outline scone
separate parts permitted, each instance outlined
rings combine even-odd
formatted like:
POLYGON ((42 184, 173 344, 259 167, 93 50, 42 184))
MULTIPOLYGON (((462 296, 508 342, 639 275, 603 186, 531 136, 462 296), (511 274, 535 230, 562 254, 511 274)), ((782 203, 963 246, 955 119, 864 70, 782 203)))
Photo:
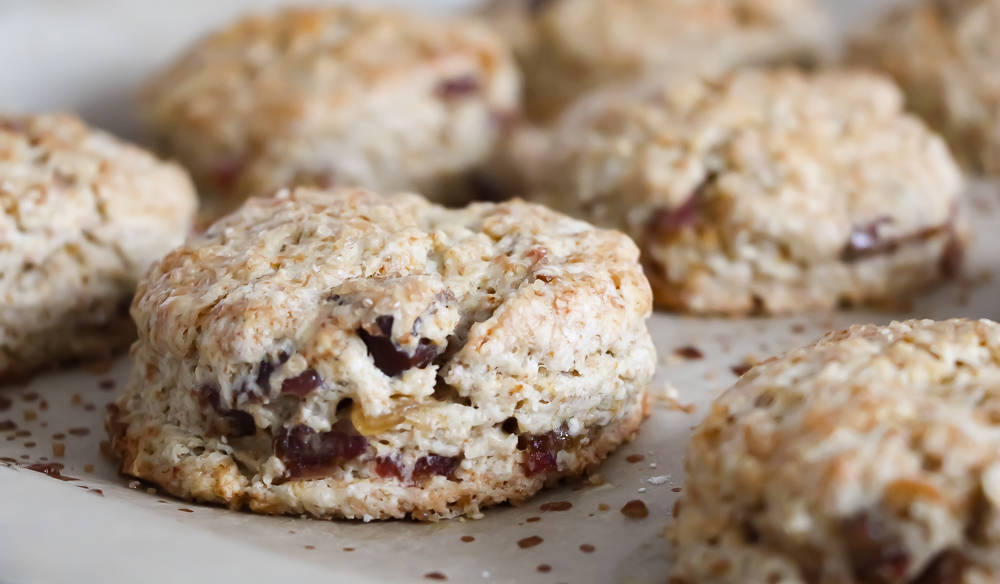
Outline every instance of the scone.
POLYGON ((740 66, 772 64, 813 64, 828 54, 832 37, 827 15, 817 0, 491 0, 481 13, 510 43, 525 75, 525 109, 532 118, 543 121, 550 119, 575 98, 594 88, 627 80, 665 69, 693 70, 717 73, 740 66))
POLYGON ((755 367, 715 402, 706 420, 696 428, 686 453, 686 483, 675 509, 675 523, 667 530, 677 549, 671 584, 983 584, 1000 580, 1000 430, 1000 325, 990 321, 955 320, 940 322, 924 321, 856 326, 755 367))
POLYGON ((850 62, 882 69, 892 75, 904 89, 909 106, 946 137, 959 160, 970 170, 1000 176, 1000 31, 1000 0, 923 0, 917 4, 898 9, 852 41, 848 53, 850 62))
POLYGON ((523 157, 538 201, 601 226, 624 230, 639 242, 657 303, 669 309, 701 314, 783 314, 855 303, 898 304, 914 292, 957 272, 966 238, 960 202, 962 177, 944 142, 917 119, 903 113, 900 92, 890 81, 870 73, 834 71, 813 75, 792 71, 742 71, 715 78, 690 75, 662 76, 626 90, 594 95, 568 111, 536 154, 523 157))
POLYGON ((272 194, 277 188, 293 185, 328 187, 335 185, 362 186, 383 191, 417 189, 435 200, 456 204, 465 194, 466 173, 489 158, 501 133, 519 109, 520 78, 505 43, 485 26, 471 21, 436 22, 403 13, 338 6, 286 9, 269 16, 249 17, 196 43, 177 63, 148 83, 139 96, 145 122, 162 150, 178 159, 190 169, 206 200, 209 217, 232 210, 249 195, 272 194))
POLYGON ((651 312, 651 292, 638 262, 639 252, 632 240, 525 202, 482 203, 451 211, 415 195, 382 196, 360 189, 321 191, 302 188, 252 200, 156 264, 140 285, 132 311, 141 336, 131 352, 135 363, 129 387, 106 423, 123 472, 155 482, 175 496, 266 513, 308 514, 316 517, 436 519, 479 514, 480 507, 504 501, 519 503, 556 478, 582 474, 635 433, 645 414, 647 385, 655 367, 655 351, 644 322, 651 312))
POLYGON ((136 333, 127 312, 137 281, 153 261, 184 241, 191 227, 198 200, 187 173, 101 131, 89 129, 79 119, 66 115, 0 116, 0 384, 24 379, 27 375, 43 367, 112 353, 129 345, 136 333))

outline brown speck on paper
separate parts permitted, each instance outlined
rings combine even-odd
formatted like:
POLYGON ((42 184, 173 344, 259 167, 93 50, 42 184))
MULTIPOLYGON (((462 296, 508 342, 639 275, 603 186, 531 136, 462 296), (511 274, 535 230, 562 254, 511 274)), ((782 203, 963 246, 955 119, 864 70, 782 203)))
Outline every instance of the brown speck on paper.
POLYGON ((704 358, 704 354, 697 348, 693 346, 685 346, 674 349, 674 354, 686 360, 700 360, 704 358))
POLYGON ((640 500, 630 500, 620 510, 623 515, 633 519, 643 519, 648 517, 649 513, 648 509, 644 502, 640 500))

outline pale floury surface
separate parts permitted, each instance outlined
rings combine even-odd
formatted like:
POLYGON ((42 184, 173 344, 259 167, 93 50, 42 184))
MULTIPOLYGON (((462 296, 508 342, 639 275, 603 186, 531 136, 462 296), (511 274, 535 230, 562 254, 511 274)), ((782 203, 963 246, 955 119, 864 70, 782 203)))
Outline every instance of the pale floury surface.
POLYGON ((181 169, 99 131, 89 129, 73 116, 42 115, 22 118, 0 116, 0 381, 16 380, 41 367, 90 356, 105 355, 125 347, 135 336, 126 311, 137 281, 153 261, 184 241, 191 227, 197 203, 193 185, 181 169))
POLYGON ((621 91, 607 91, 587 98, 566 113, 551 132, 516 141, 514 150, 537 200, 598 225, 624 230, 639 242, 658 305, 695 313, 788 313, 814 309, 831 309, 842 303, 893 303, 959 270, 965 238, 960 200, 962 177, 944 142, 915 118, 903 113, 901 94, 889 79, 868 73, 835 71, 815 75, 788 71, 741 71, 716 78, 691 75, 662 76, 621 91))
POLYGON ((556 477, 582 474, 635 432, 645 413, 645 395, 657 358, 644 322, 651 312, 651 292, 638 262, 639 252, 631 239, 520 201, 448 210, 414 195, 382 196, 361 190, 319 191, 300 189, 270 198, 256 198, 159 262, 141 283, 132 312, 139 329, 131 383, 107 424, 125 472, 157 483, 177 496, 270 513, 307 513, 318 517, 438 519, 463 514, 477 516, 481 506, 506 500, 519 503, 556 477))
POLYGON ((883 69, 894 77, 904 89, 909 106, 925 118, 930 125, 945 135, 957 157, 970 170, 1000 177, 1000 31, 1000 0, 923 0, 919 4, 894 11, 851 42, 849 57, 850 62, 883 69))
POLYGON ((208 217, 234 208, 248 195, 273 193, 277 188, 293 184, 326 187, 334 185, 362 186, 385 191, 414 189, 443 202, 458 202, 466 195, 466 173, 489 157, 500 134, 518 110, 520 80, 505 43, 483 25, 466 21, 439 21, 399 12, 333 6, 321 8, 287 8, 269 15, 248 17, 196 43, 178 62, 150 82, 139 97, 145 120, 163 150, 188 165, 209 203, 208 217))
POLYGON ((964 584, 996 582, 1000 577, 996 559, 1000 534, 1000 326, 989 320, 893 322, 888 327, 856 326, 755 367, 716 401, 706 420, 696 429, 686 455, 687 479, 668 534, 677 547, 673 583, 851 584, 856 583, 964 584))
POLYGON ((810 64, 819 61, 830 49, 832 36, 827 16, 821 5, 813 0, 492 0, 481 13, 510 42, 525 74, 527 112, 534 118, 547 121, 577 97, 594 88, 620 82, 665 69, 721 72, 735 67, 770 64, 810 64))

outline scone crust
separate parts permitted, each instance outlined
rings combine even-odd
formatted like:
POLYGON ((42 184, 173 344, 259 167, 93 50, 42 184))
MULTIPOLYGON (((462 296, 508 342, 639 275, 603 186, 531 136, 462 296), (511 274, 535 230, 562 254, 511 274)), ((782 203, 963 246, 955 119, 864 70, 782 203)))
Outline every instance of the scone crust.
POLYGON ((146 124, 162 149, 188 166, 208 202, 208 217, 233 209, 248 195, 267 194, 286 186, 361 186, 384 192, 413 189, 441 202, 460 203, 465 173, 489 157, 500 134, 519 109, 520 78, 506 44, 484 25, 467 20, 435 21, 395 11, 343 6, 288 8, 269 15, 248 17, 203 39, 167 70, 150 81, 140 93, 140 104, 146 124))
POLYGON ((485 7, 482 15, 511 43, 525 76, 525 110, 534 120, 549 121, 576 98, 595 88, 619 83, 663 70, 689 70, 716 73, 748 65, 814 64, 829 54, 832 36, 828 15, 815 0, 494 0, 485 7))
POLYGON ((136 282, 153 261, 183 241, 190 230, 197 203, 195 191, 184 170, 86 125, 70 115, 40 115, 27 117, 0 116, 0 344, 0 382, 18 381, 43 366, 107 354, 126 347, 136 334, 127 313, 136 282))
POLYGON ((895 10, 849 43, 848 60, 855 64, 880 69, 892 75, 905 92, 908 106, 924 118, 930 126, 945 136, 959 161, 971 171, 1000 177, 1000 33, 1000 0, 923 0, 916 4, 895 10))
POLYGON ((902 95, 887 77, 843 70, 809 74, 790 70, 766 71, 746 70, 721 76, 669 75, 592 96, 569 109, 541 145, 542 156, 519 155, 535 197, 540 202, 605 227, 620 228, 640 242, 657 303, 678 311, 735 315, 751 313, 777 314, 833 308, 843 303, 895 304, 958 270, 967 236, 961 200, 963 179, 944 142, 917 119, 902 112, 902 95))
POLYGON ((132 311, 141 337, 131 350, 135 365, 129 387, 107 422, 114 449, 128 474, 154 481, 178 496, 269 513, 307 513, 318 517, 434 519, 478 514, 481 506, 506 500, 517 503, 560 476, 580 475, 635 432, 646 411, 645 394, 657 359, 645 323, 651 311, 651 291, 638 262, 638 247, 622 233, 599 230, 539 206, 518 201, 448 210, 415 195, 382 196, 359 189, 318 191, 302 188, 270 198, 255 198, 159 262, 140 285, 132 311), (329 457, 302 444, 311 441, 340 454, 329 457))
POLYGON ((826 336, 822 341, 758 365, 716 401, 705 421, 695 429, 685 460, 687 478, 668 534, 677 548, 672 583, 732 584, 751 582, 798 584, 994 582, 1000 577, 995 560, 1000 542, 1000 434, 997 430, 1000 396, 1000 325, 990 321, 953 320, 940 322, 924 321, 858 326, 826 336))

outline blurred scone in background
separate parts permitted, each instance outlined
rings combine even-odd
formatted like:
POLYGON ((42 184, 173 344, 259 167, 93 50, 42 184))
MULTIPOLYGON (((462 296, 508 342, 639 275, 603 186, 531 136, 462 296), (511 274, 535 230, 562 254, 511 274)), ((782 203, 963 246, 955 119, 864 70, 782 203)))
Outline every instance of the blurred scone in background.
MULTIPOLYGON (((197 39, 232 22, 249 11, 268 12, 279 6, 330 5, 331 1, 300 0, 175 0, 168 2, 135 2, 131 0, 10 0, 0 3, 0 35, 5 50, 0 52, 0 70, 4 71, 5 81, 0 87, 0 109, 15 112, 32 112, 67 110, 77 112, 88 122, 130 139, 140 137, 133 105, 134 92, 150 74, 171 62, 197 39)), ((894 5, 912 4, 912 0, 819 0, 831 14, 838 30, 854 30, 864 21, 894 5)), ((393 6, 418 9, 431 14, 442 14, 473 10, 481 3, 474 0, 366 0, 363 5, 369 7, 393 6)))

